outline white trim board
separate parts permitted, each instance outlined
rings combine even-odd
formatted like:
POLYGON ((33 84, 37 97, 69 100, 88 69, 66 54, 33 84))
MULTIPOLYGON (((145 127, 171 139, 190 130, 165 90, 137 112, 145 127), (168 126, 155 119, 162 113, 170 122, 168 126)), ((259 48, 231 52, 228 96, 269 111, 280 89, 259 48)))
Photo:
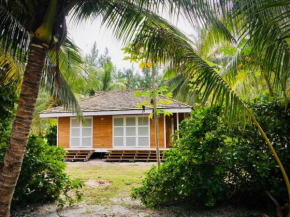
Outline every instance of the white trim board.
MULTIPOLYGON (((110 115, 129 115, 133 114, 136 115, 150 114, 152 113, 152 109, 148 110, 148 109, 144 111, 142 110, 133 110, 115 111, 109 111, 91 112, 83 112, 83 116, 91 116, 110 115)), ((47 113, 43 114, 39 114, 40 118, 44 118, 63 117, 75 117, 77 116, 76 113, 47 113)), ((192 109, 190 108, 182 108, 178 109, 164 109, 162 110, 170 112, 175 113, 190 113, 192 109)))
MULTIPOLYGON (((95 152, 100 152, 98 153, 105 152, 106 152, 114 150, 137 150, 135 151, 150 150, 154 151, 157 149, 155 148, 124 148, 120 149, 112 148, 105 149, 99 148, 80 148, 82 149, 78 148, 63 148, 66 150, 93 150, 95 152)), ((170 150, 170 148, 160 148, 160 150, 170 150)))

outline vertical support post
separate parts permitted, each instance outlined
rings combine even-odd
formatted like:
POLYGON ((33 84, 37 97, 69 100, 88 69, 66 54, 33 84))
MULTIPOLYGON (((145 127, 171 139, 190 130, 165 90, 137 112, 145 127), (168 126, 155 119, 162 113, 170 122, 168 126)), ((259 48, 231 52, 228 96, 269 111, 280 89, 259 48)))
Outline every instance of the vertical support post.
MULTIPOLYGON (((171 121, 171 129, 172 133, 171 131, 172 135, 174 132, 174 118, 172 116, 171 121)), ((171 139, 173 142, 173 137, 171 139)))
POLYGON ((164 148, 167 148, 166 139, 166 119, 165 115, 163 115, 164 121, 164 148))
MULTIPOLYGON (((177 132, 179 129, 179 113, 176 113, 177 117, 176 119, 177 125, 177 132)), ((178 140, 179 138, 179 132, 178 134, 178 140)))
POLYGON ((59 133, 59 117, 57 117, 57 144, 56 144, 58 148, 59 133))
POLYGON ((159 169, 160 165, 160 157, 159 140, 159 118, 157 112, 157 93, 155 83, 155 70, 153 62, 152 64, 152 81, 153 97, 154 97, 153 102, 153 114, 155 126, 155 140, 156 150, 157 166, 159 169))

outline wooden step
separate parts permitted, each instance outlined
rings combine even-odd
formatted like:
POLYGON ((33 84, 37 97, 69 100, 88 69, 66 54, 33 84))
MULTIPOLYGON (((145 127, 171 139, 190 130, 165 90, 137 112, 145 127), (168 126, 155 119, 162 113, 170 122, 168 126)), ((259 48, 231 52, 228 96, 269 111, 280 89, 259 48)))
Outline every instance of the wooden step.
POLYGON ((65 156, 64 160, 67 161, 88 161, 91 156, 94 152, 94 150, 68 150, 67 154, 65 156))
MULTIPOLYGON (((152 162, 157 161, 156 156, 156 151, 154 150, 110 150, 110 151, 106 153, 103 159, 103 161, 114 162, 119 162, 124 161, 131 162, 139 162, 137 161, 146 162, 152 162)), ((163 149, 160 154, 160 158, 163 162, 164 160, 163 154, 164 150, 163 149)))

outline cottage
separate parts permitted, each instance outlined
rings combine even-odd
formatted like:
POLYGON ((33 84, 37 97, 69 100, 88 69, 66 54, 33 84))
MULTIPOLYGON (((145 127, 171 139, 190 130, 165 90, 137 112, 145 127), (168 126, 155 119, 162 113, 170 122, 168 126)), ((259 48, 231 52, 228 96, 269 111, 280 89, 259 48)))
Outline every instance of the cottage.
MULTIPOLYGON (((71 155, 78 152, 89 153, 87 159, 92 152, 102 152, 121 153, 134 153, 147 151, 147 153, 153 153, 155 149, 154 121, 150 120, 149 116, 153 109, 149 107, 140 108, 136 107, 146 99, 139 97, 134 97, 134 90, 126 90, 124 91, 108 91, 98 92, 92 97, 80 101, 79 104, 83 113, 86 123, 84 125, 77 121, 76 114, 71 113, 60 106, 46 110, 40 113, 40 118, 57 118, 57 145, 67 149, 71 155)), ((185 118, 189 117, 191 110, 191 106, 185 104, 172 99, 172 104, 157 106, 165 111, 169 111, 173 114, 169 116, 161 116, 159 119, 159 133, 158 137, 161 150, 165 150, 172 147, 172 140, 170 136, 173 132, 179 128, 179 123, 185 118)), ((162 94, 160 98, 166 99, 162 94)), ((80 158, 75 155, 74 158, 80 158)))

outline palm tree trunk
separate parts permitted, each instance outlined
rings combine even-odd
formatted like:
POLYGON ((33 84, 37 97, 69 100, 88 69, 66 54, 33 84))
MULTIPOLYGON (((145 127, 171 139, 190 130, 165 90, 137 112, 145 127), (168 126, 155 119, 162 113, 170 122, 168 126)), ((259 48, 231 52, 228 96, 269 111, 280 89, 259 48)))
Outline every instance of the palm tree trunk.
POLYGON ((264 73, 264 78, 266 82, 269 92, 270 96, 273 97, 274 96, 274 92, 271 84, 267 75, 265 74, 264 73))
POLYGON ((264 78, 269 91, 270 96, 272 97, 274 96, 274 92, 272 86, 270 82, 270 80, 268 76, 264 71, 264 69, 263 65, 260 65, 261 70, 262 74, 262 75, 264 78))
MULTIPOLYGON (((268 147, 272 153, 274 158, 278 164, 281 172, 283 176, 286 186, 288 194, 288 201, 290 204, 290 184, 288 176, 283 165, 280 160, 280 159, 277 154, 274 148, 264 131, 261 127, 257 120, 256 119, 253 113, 246 107, 246 110, 249 115, 254 123, 257 127, 262 136, 265 140, 268 146, 268 147)), ((290 211, 289 209, 287 216, 288 217, 290 217, 290 211)))
POLYGON ((8 147, 0 173, 0 217, 5 217, 10 216, 10 207, 12 199, 21 169, 24 155, 29 135, 39 89, 41 79, 46 57, 46 54, 48 50, 48 44, 40 39, 33 38, 30 47, 27 66, 24 74, 20 97, 16 115, 8 147))

